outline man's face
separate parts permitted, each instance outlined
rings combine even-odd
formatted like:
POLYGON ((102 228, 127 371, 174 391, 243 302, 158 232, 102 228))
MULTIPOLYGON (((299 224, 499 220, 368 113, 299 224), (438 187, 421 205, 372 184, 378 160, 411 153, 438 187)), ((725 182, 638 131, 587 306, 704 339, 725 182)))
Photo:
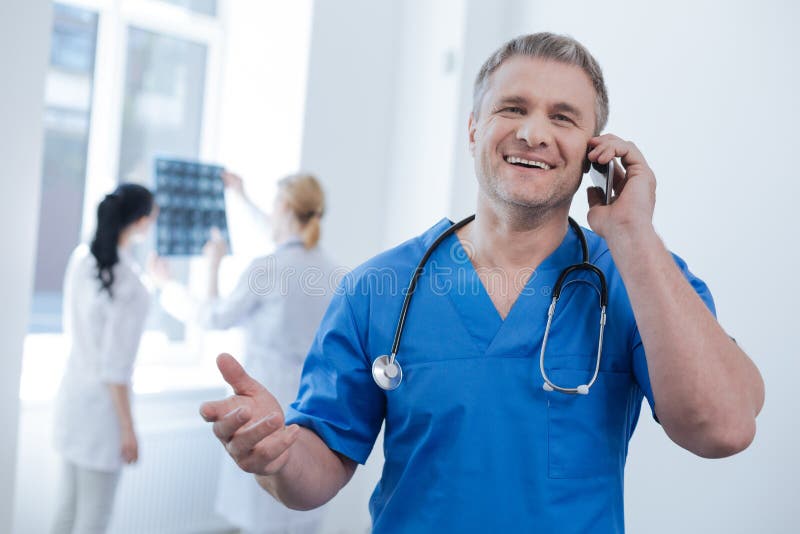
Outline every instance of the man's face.
POLYGON ((477 117, 471 116, 469 123, 469 140, 481 193, 492 201, 540 210, 569 205, 572 197, 579 186, 584 169, 588 140, 593 137, 595 126, 595 91, 587 74, 578 67, 555 61, 516 55, 505 61, 490 77, 477 117))

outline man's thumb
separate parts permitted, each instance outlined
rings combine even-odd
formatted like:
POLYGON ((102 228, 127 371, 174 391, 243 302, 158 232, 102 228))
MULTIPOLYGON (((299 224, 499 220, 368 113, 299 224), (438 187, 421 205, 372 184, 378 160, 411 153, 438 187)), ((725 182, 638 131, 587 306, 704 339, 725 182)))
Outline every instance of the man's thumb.
POLYGON ((234 391, 237 395, 241 395, 252 396, 263 387, 257 381, 250 377, 236 359, 234 359, 230 354, 222 353, 217 357, 217 365, 225 381, 233 387, 234 391))

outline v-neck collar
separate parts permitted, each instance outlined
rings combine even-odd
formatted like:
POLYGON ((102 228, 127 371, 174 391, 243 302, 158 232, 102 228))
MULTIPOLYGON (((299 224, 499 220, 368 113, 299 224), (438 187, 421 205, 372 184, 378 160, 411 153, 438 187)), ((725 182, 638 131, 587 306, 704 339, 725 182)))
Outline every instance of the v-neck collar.
MULTIPOLYGON (((446 284, 448 297, 465 328, 474 339, 479 348, 487 353, 505 353, 518 350, 520 332, 531 342, 538 339, 543 331, 552 288, 561 271, 568 266, 581 261, 580 243, 573 230, 569 229, 559 246, 548 256, 541 263, 528 279, 506 317, 502 319, 462 245, 460 239, 454 234, 445 239, 430 258, 431 272, 441 279, 436 283, 446 284)), ((433 228, 441 231, 433 232, 431 242, 448 226, 442 221, 433 228)), ((514 284, 513 276, 506 284, 514 284)))

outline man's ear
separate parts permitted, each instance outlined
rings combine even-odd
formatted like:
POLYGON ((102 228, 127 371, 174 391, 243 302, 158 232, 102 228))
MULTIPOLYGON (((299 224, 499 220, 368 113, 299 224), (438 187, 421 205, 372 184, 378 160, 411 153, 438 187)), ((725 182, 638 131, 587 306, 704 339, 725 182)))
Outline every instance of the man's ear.
POLYGON ((588 146, 586 148, 586 154, 583 158, 583 174, 585 174, 590 171, 592 167, 592 163, 589 159, 589 152, 593 151, 592 150, 592 147, 588 146))
POLYGON ((468 125, 468 137, 469 149, 470 153, 474 156, 475 143, 476 125, 476 120, 472 111, 469 116, 468 125))

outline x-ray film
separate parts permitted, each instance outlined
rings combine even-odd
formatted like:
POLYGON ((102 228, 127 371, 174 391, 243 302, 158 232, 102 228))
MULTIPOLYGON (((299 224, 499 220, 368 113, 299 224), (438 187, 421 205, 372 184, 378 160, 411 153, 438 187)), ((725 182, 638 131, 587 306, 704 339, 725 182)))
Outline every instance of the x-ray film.
POLYGON ((157 225, 157 251, 160 256, 185 256, 201 254, 204 244, 209 240, 211 227, 218 228, 230 247, 225 209, 224 186, 221 176, 223 167, 184 160, 157 158, 155 162, 156 192, 156 201, 160 209, 157 225))

